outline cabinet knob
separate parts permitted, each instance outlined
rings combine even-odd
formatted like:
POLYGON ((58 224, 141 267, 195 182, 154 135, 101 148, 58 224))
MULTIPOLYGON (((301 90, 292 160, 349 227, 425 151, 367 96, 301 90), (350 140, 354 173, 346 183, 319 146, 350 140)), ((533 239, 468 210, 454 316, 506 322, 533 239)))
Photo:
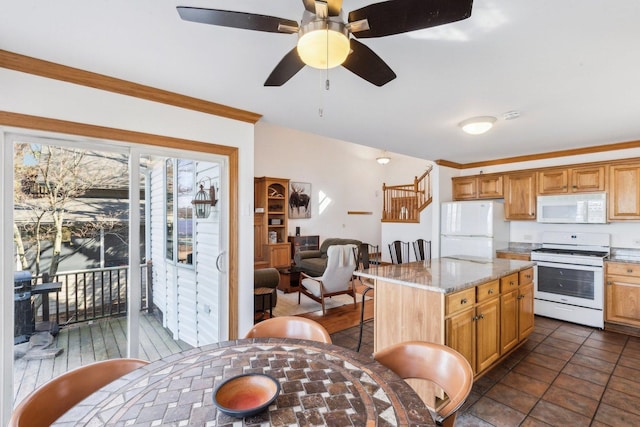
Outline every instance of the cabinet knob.
POLYGON ((494 289, 492 288, 491 287, 488 291, 488 294, 492 294, 494 293, 494 289))
POLYGON ((511 286, 514 286, 515 284, 515 282, 513 281, 511 281, 509 282, 511 286))
POLYGON ((627 273, 633 273, 633 269, 629 268, 628 270, 627 268, 627 273))
POLYGON ((469 301, 465 298, 461 299, 460 304, 461 302, 461 305, 465 304, 469 301))
POLYGON ((478 316, 474 316, 472 319, 473 321, 477 321, 479 319, 478 316))
POLYGON ((525 276, 527 279, 531 279, 532 276, 530 274, 526 274, 525 276))
POLYGON ((483 319, 484 318, 484 314, 480 314, 479 317, 479 319, 483 319))
POLYGON ((607 281, 607 285, 611 285, 614 283, 611 281, 607 281))

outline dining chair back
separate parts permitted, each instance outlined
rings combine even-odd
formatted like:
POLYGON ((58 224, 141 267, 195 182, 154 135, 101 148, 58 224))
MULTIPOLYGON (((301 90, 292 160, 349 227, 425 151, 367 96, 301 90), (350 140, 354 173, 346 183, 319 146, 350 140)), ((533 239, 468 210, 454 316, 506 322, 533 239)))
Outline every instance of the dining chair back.
POLYGON ((329 344, 333 343, 327 330, 321 324, 310 319, 297 316, 283 316, 268 319, 258 323, 246 334, 245 338, 291 338, 311 340, 329 344))
POLYGON ((391 259, 392 264, 400 264, 404 263, 409 262, 409 242, 405 242, 397 240, 389 244, 389 248, 391 259))
POLYGON ((22 401, 15 409, 9 422, 8 427, 47 427, 78 403, 94 392, 122 376, 149 363, 143 360, 128 358, 119 358, 95 362, 72 370, 54 378, 35 390, 22 401))
POLYGON ((447 394, 448 400, 443 406, 438 409, 436 422, 441 425, 449 427, 454 426, 456 414, 467 398, 473 386, 473 371, 471 366, 464 356, 452 348, 440 344, 418 341, 407 341, 390 346, 374 354, 374 359, 390 369, 404 379, 412 379, 425 380, 437 385, 447 394))
POLYGON ((431 242, 423 239, 419 239, 415 241, 414 240, 413 245, 414 253, 417 261, 431 260, 431 242))
POLYGON ((328 248, 327 253, 327 267, 321 277, 312 277, 302 272, 300 275, 300 282, 298 298, 298 303, 300 303, 301 293, 322 304, 323 315, 326 315, 325 298, 343 294, 349 294, 353 299, 355 309, 356 303, 355 289, 353 283, 353 274, 356 268, 357 249, 356 245, 350 244, 345 245, 333 245, 328 248))

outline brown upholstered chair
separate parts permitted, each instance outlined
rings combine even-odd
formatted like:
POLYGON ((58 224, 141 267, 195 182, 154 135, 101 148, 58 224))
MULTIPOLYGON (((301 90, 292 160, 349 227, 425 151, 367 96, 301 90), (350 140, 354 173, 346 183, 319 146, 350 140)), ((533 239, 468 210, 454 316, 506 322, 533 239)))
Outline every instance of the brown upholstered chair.
POLYGON ((245 338, 266 338, 270 337, 277 338, 291 338, 311 340, 331 344, 331 338, 327 330, 320 324, 310 319, 296 316, 283 316, 268 319, 256 324, 246 335, 245 338))
POLYGON ((412 379, 425 380, 437 385, 446 393, 448 399, 438 411, 435 418, 437 424, 449 427, 453 427, 458 409, 463 405, 473 387, 473 371, 471 366, 464 356, 450 347, 433 343, 418 341, 408 341, 388 347, 374 354, 374 358, 404 379, 412 379))
POLYGON ((149 363, 143 360, 127 358, 120 358, 97 362, 74 369, 54 378, 35 390, 22 401, 15 409, 9 422, 9 427, 47 427, 75 405, 97 390, 124 375, 149 363))

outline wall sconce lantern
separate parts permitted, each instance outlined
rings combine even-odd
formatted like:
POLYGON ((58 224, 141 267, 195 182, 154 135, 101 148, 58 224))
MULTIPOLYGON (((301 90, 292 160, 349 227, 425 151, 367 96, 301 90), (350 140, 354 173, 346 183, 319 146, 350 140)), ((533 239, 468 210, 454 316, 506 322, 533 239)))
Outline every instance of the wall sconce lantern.
MULTIPOLYGON (((196 194, 194 199, 192 202, 195 212, 197 218, 207 218, 209 215, 212 207, 216 205, 218 201, 215 193, 216 191, 214 186, 210 185, 208 192, 204 189, 203 181, 199 182, 200 190, 196 194)), ((212 181, 209 179, 210 183, 212 181)))

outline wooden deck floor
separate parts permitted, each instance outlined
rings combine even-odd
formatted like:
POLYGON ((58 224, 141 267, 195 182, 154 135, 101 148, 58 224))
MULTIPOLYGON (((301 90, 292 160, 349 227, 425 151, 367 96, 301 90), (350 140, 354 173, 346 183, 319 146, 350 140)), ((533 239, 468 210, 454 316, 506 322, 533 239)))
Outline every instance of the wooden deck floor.
MULTIPOLYGON (((48 359, 28 360, 22 358, 14 360, 14 405, 19 402, 33 390, 55 376, 72 369, 96 361, 126 356, 126 318, 120 317, 69 326, 62 329, 55 339, 55 347, 61 348, 63 352, 57 357, 48 359)), ((190 348, 186 343, 174 340, 169 332, 163 328, 159 320, 152 315, 141 314, 140 351, 140 358, 153 361, 190 348)))

